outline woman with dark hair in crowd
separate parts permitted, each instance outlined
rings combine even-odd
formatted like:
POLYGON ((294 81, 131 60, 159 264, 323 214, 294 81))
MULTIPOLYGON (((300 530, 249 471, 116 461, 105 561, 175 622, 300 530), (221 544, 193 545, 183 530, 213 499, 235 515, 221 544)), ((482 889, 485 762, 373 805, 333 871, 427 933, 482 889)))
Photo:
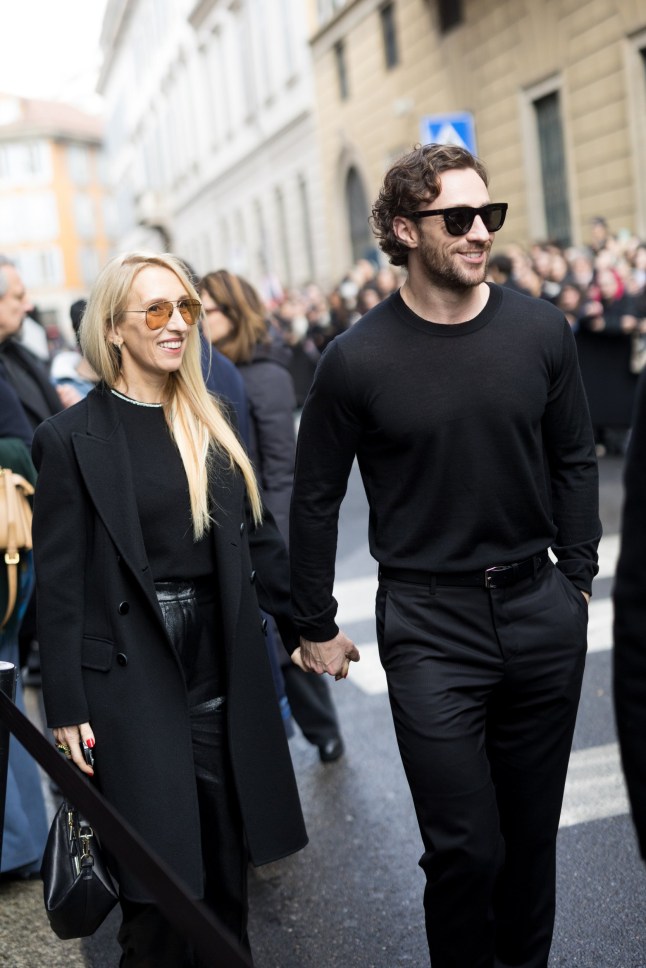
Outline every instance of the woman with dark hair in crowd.
MULTIPOLYGON (((226 270, 219 270, 207 274, 198 286, 204 307, 206 336, 215 346, 238 366, 245 384, 250 414, 250 454, 266 505, 272 513, 286 543, 289 535, 289 512, 295 455, 294 413, 296 405, 293 383, 289 372, 290 350, 283 342, 276 328, 267 322, 264 306, 257 292, 245 279, 226 270)), ((309 742, 318 747, 321 761, 328 762, 338 759, 344 751, 336 714, 327 683, 323 678, 306 673, 295 665, 284 655, 283 672, 287 697, 294 717, 309 742)))

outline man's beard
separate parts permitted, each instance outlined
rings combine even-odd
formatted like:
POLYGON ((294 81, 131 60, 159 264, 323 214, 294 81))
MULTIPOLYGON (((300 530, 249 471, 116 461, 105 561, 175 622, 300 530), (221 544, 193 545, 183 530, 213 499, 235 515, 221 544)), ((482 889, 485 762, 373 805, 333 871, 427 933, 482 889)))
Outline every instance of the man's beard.
MULTIPOLYGON (((430 283, 440 288, 460 292, 465 292, 481 284, 486 278, 491 242, 476 247, 485 253, 485 259, 483 263, 469 268, 458 263, 459 255, 448 255, 438 244, 433 243, 422 237, 418 250, 420 256, 422 269, 430 283)), ((471 248, 475 250, 475 246, 471 243, 471 248)))

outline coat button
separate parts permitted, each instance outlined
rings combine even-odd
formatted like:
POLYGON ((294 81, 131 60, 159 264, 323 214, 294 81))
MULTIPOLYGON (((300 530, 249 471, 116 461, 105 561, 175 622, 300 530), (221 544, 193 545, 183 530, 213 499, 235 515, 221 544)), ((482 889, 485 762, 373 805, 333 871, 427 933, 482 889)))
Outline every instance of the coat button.
POLYGON ((124 615, 128 613, 130 607, 128 601, 124 601, 119 604, 118 609, 119 614, 124 615))
POLYGON ((263 618, 261 625, 262 630, 265 635, 267 634, 267 629, 268 623, 266 618, 263 618))
POLYGON ((123 653, 117 653, 116 660, 119 665, 123 667, 127 666, 128 662, 127 656, 123 653))
POLYGON ((256 570, 252 570, 249 577, 250 583, 252 584, 255 582, 256 578, 256 570))
POLYGON ((240 525, 239 530, 241 535, 244 534, 245 530, 245 524, 243 521, 240 525))

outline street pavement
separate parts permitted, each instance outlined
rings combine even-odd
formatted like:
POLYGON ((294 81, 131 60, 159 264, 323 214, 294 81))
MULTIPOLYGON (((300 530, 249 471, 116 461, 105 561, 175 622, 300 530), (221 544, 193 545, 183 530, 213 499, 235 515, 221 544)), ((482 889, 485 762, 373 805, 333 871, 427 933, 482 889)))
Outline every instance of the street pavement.
MULTIPOLYGON (((340 623, 361 648, 361 662, 353 665, 348 679, 332 685, 346 744, 346 755, 335 764, 320 764, 317 751, 298 734, 290 743, 310 839, 309 847, 289 859, 250 872, 250 931, 256 968, 421 968, 428 965, 422 906, 423 876, 417 864, 421 848, 412 804, 397 751, 383 676, 376 650, 373 611, 377 569, 367 550, 367 508, 355 467, 341 515, 336 587, 340 623)), ((611 585, 618 548, 622 461, 604 457, 600 462, 602 523, 601 568, 590 607, 589 654, 569 773, 558 844, 558 910, 550 968, 646 968, 645 874, 636 848, 617 751, 611 696, 611 585)), ((0 884, 0 965, 12 968, 80 967, 115 968, 118 962, 116 911, 91 940, 60 942, 51 934, 42 910, 42 889, 39 883, 0 884)))

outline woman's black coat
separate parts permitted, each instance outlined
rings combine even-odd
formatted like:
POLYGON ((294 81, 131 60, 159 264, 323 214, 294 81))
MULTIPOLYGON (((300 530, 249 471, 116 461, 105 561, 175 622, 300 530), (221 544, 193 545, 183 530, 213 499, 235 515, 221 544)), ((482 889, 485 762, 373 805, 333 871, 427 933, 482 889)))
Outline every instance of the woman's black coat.
MULTIPOLYGON (((198 897, 202 892, 199 820, 186 690, 179 662, 167 636, 155 592, 139 522, 124 430, 112 394, 99 386, 81 403, 41 424, 35 436, 33 452, 39 475, 34 511, 34 535, 43 693, 49 727, 90 722, 96 737, 96 777, 104 794, 198 897)), ((259 606, 275 616, 293 647, 286 552, 271 517, 259 529, 250 528, 245 519, 245 488, 241 476, 219 466, 211 491, 216 523, 212 530, 228 677, 227 700, 231 759, 252 863, 261 865, 300 849, 307 842, 293 770, 267 656, 259 606)), ((148 900, 132 871, 118 871, 122 892, 133 900, 148 900)))
POLYGON ((614 694, 617 726, 623 765, 642 856, 646 861, 646 370, 639 379, 632 435, 625 466, 625 496, 623 510, 621 546, 614 588, 614 694))

